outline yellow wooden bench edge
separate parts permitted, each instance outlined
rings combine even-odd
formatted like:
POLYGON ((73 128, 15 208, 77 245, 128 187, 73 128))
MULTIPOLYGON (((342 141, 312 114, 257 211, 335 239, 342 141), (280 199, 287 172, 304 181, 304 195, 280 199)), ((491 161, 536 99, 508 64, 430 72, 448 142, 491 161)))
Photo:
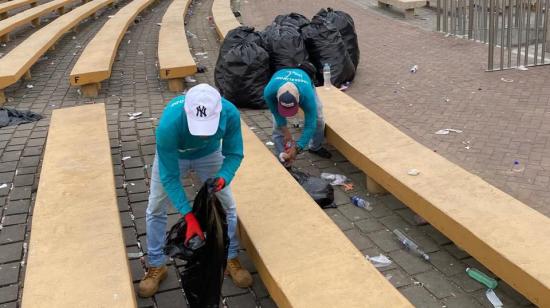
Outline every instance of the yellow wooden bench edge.
POLYGON ((37 1, 38 0, 13 0, 8 2, 2 3, 0 3, 0 20, 2 15, 2 14, 6 13, 10 11, 24 6, 28 4, 32 6, 36 5, 37 1))

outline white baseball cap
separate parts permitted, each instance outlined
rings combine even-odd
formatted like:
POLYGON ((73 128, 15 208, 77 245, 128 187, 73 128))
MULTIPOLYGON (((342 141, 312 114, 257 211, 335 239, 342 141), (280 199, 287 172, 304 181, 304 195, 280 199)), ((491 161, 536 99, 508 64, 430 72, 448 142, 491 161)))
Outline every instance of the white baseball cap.
POLYGON ((188 128, 192 136, 212 136, 217 132, 222 108, 221 97, 220 93, 213 87, 205 83, 202 83, 191 88, 186 94, 184 107, 187 117, 188 128))

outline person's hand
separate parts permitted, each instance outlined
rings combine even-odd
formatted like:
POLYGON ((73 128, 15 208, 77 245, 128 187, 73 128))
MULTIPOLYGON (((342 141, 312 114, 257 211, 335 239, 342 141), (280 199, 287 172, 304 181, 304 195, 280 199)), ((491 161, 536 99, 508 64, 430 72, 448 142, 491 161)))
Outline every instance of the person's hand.
POLYGON ((295 144, 288 149, 284 152, 287 154, 287 158, 286 160, 287 162, 291 162, 295 160, 298 153, 295 144))
POLYGON ((292 135, 287 127, 282 127, 281 129, 283 134, 285 146, 290 143, 293 144, 294 144, 294 141, 292 135))
POLYGON ((221 191, 225 186, 225 179, 221 177, 217 177, 215 178, 211 178, 206 181, 209 191, 210 191, 215 193, 221 191))
POLYGON ((204 242, 205 238, 204 235, 200 226, 194 214, 193 213, 189 213, 184 216, 184 218, 186 222, 186 230, 184 246, 188 246, 189 240, 193 238, 195 236, 199 236, 204 242))

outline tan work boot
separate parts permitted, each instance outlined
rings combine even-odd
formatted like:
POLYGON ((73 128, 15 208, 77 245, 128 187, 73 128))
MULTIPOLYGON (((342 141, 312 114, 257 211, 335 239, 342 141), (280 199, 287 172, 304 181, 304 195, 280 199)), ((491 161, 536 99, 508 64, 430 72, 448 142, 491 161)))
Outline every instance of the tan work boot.
POLYGON ((241 288, 249 288, 252 284, 252 278, 249 272, 241 266, 240 262, 238 258, 234 258, 227 261, 227 267, 226 271, 231 277, 235 285, 241 288))
POLYGON ((138 291, 140 297, 150 297, 154 295, 158 291, 160 283, 163 280, 167 277, 167 266, 162 266, 160 267, 150 267, 149 269, 139 284, 139 293, 138 291))

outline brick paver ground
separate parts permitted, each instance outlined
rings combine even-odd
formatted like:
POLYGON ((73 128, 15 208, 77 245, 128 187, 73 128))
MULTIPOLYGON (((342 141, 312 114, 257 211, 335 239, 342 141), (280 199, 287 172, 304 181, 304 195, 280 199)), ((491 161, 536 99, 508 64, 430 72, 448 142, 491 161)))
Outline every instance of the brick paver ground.
MULTIPOLYGON (((120 47, 111 79, 103 84, 100 98, 93 100, 80 98, 76 90, 68 86, 68 75, 85 44, 116 9, 108 10, 96 20, 82 24, 78 33, 66 35, 55 50, 33 68, 33 80, 10 87, 7 92, 9 99, 7 106, 36 111, 46 115, 45 119, 36 123, 0 129, 0 184, 7 183, 8 189, 0 189, 0 210, 3 228, 0 232, 0 307, 16 307, 24 283, 25 251, 31 229, 32 211, 49 121, 48 117, 53 109, 94 102, 106 102, 110 136, 120 213, 134 282, 138 281, 145 271, 139 254, 146 251, 144 220, 151 166, 155 146, 154 128, 164 106, 175 94, 167 91, 167 84, 159 80, 156 62, 159 22, 170 1, 163 0, 144 13, 129 30, 120 47), (141 119, 130 121, 125 113, 139 111, 145 113, 141 119), (27 89, 25 84, 34 84, 33 89, 27 89)), ((368 196, 360 183, 364 183, 364 175, 332 148, 334 156, 331 160, 319 159, 305 152, 296 163, 296 167, 317 176, 323 171, 345 174, 357 184, 355 191, 349 192, 336 188, 336 204, 340 207, 325 211, 362 253, 372 255, 385 254, 393 260, 393 265, 382 269, 385 276, 418 307, 489 307, 481 286, 467 277, 464 272, 466 266, 474 266, 487 272, 486 269, 429 225, 417 226, 411 211, 391 195, 379 197, 368 196), (430 253, 433 264, 427 264, 403 250, 389 232, 396 227, 404 229, 430 253), (374 210, 369 212, 353 207, 349 202, 349 195, 358 194, 373 202, 374 210)), ((196 56, 197 62, 206 67, 208 72, 195 76, 197 81, 213 83, 213 68, 217 55, 218 43, 214 29, 208 20, 212 0, 195 1, 187 25, 189 40, 193 54, 207 52, 196 56)), ((254 273, 255 283, 250 290, 237 289, 227 278, 223 287, 224 304, 229 307, 276 307, 244 252, 242 256, 246 267, 254 273)), ((171 275, 154 299, 139 299, 139 307, 171 307, 186 306, 177 273, 180 262, 170 265, 171 275)), ((264 142, 270 136, 271 123, 267 111, 242 111, 243 118, 264 142)), ((508 307, 529 305, 528 301, 502 282, 496 292, 508 307)), ((360 70, 358 80, 368 77, 373 66, 378 67, 379 63, 371 63, 368 50, 363 42, 363 61, 368 66, 360 70)), ((196 179, 192 176, 186 183, 186 190, 191 197, 197 192, 196 179)), ((258 1, 258 17, 270 15, 264 5, 267 1, 258 1)), ((18 33, 18 41, 33 31, 30 27, 18 33)), ((179 216, 172 209, 168 223, 174 223, 179 216)), ((342 1, 345 10, 358 7, 342 1)), ((251 7, 245 6, 243 12, 248 19, 251 7)), ((8 50, 17 44, 17 40, 2 48, 8 50)), ((408 64, 403 64, 404 76, 408 77, 408 64)), ((355 86, 349 93, 360 93, 360 86, 355 86)), ((358 25, 363 26, 365 22, 359 20, 358 25)))

